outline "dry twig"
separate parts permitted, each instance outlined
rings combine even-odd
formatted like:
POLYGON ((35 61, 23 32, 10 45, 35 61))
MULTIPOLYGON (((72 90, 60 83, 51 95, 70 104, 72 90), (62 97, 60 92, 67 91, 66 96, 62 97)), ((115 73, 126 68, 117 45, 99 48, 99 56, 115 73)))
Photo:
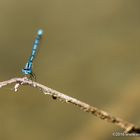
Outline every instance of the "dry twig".
POLYGON ((71 97, 57 91, 47 87, 43 85, 36 82, 30 80, 26 77, 22 77, 24 78, 13 78, 9 80, 1 82, 0 83, 0 88, 1 88, 10 84, 15 83, 14 89, 16 93, 20 85, 29 85, 33 87, 37 88, 45 94, 47 94, 53 97, 53 99, 57 99, 61 101, 63 101, 67 103, 70 103, 77 106, 82 110, 86 112, 88 112, 99 118, 103 120, 105 120, 114 124, 118 126, 123 129, 125 133, 140 133, 140 128, 129 122, 122 120, 121 118, 115 117, 111 115, 106 112, 95 107, 91 106, 88 104, 76 99, 76 98, 71 97))

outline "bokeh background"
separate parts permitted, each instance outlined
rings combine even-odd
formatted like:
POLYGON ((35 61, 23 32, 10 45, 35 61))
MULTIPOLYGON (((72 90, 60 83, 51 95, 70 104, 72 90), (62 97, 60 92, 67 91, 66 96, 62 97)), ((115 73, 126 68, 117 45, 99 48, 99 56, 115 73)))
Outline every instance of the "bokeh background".
MULTIPOLYGON (((0 0, 0 82, 15 77, 23 77, 21 70, 24 67, 31 52, 33 42, 38 28, 44 29, 44 34, 38 54, 34 64, 34 72, 37 77, 37 81, 47 86, 79 99, 108 112, 114 115, 122 118, 140 126, 140 111, 139 107, 140 99, 140 0, 88 0, 73 0, 69 1, 63 0, 26 0, 22 1, 16 0, 0 0)), ((114 125, 103 121, 87 113, 84 113, 74 106, 56 101, 46 95, 44 95, 36 89, 26 86, 20 87, 20 89, 16 94, 11 90, 14 86, 8 86, 0 90, 0 140, 32 140, 94 140, 114 140, 117 138, 111 136, 113 131, 123 131, 114 125)), ((138 138, 130 138, 120 137, 119 139, 133 140, 138 138)))

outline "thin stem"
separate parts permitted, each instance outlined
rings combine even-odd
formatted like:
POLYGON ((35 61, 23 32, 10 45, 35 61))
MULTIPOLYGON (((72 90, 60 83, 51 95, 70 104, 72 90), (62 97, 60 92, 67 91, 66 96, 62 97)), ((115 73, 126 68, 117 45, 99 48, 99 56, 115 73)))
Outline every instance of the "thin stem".
POLYGON ((114 124, 118 126, 123 129, 125 133, 140 133, 140 128, 131 123, 126 121, 122 119, 111 115, 104 111, 90 105, 75 98, 69 96, 57 91, 47 87, 41 84, 30 80, 26 77, 22 77, 24 78, 13 78, 9 80, 1 82, 0 83, 0 88, 1 88, 10 84, 15 83, 14 90, 15 88, 15 92, 17 91, 20 85, 28 85, 38 89, 45 94, 47 94, 53 97, 53 99, 58 99, 60 101, 67 102, 65 103, 70 103, 78 107, 82 110, 86 112, 90 113, 99 118, 103 120, 105 120, 114 124))

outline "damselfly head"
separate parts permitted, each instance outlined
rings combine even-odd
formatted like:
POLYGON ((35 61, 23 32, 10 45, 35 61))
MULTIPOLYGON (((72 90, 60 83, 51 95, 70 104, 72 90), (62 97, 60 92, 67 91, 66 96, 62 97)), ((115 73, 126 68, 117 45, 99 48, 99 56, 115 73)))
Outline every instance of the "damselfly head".
POLYGON ((22 69, 22 73, 26 75, 32 74, 32 69, 24 69, 26 68, 22 69))

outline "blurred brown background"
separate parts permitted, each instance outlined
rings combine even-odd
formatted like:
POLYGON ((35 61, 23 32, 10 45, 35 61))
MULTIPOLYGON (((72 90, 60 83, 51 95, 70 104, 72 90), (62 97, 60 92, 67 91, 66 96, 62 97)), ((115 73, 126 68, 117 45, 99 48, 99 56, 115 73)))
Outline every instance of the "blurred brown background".
MULTIPOLYGON (((99 108, 107 111, 116 116, 123 118, 140 126, 140 113, 139 109, 140 95, 140 1, 136 0, 86 0, 73 0, 69 1, 63 0, 26 0, 22 1, 14 0, 0 0, 0 46, 0 81, 7 80, 14 77, 22 77, 21 69, 24 67, 31 52, 33 42, 38 28, 41 28, 45 31, 38 55, 34 64, 34 71, 37 77, 37 81, 52 88, 79 99, 99 108)), ((65 104, 54 100, 48 96, 42 94, 37 90, 33 88, 25 86, 20 88, 17 94, 10 90, 12 86, 0 89, 0 140, 7 140, 56 140, 115 140, 116 138, 111 136, 113 131, 122 131, 117 127, 109 123, 107 123, 87 113, 82 112, 77 108, 69 104, 65 104)), ((133 140, 137 138, 130 138, 120 137, 119 139, 133 140)))

